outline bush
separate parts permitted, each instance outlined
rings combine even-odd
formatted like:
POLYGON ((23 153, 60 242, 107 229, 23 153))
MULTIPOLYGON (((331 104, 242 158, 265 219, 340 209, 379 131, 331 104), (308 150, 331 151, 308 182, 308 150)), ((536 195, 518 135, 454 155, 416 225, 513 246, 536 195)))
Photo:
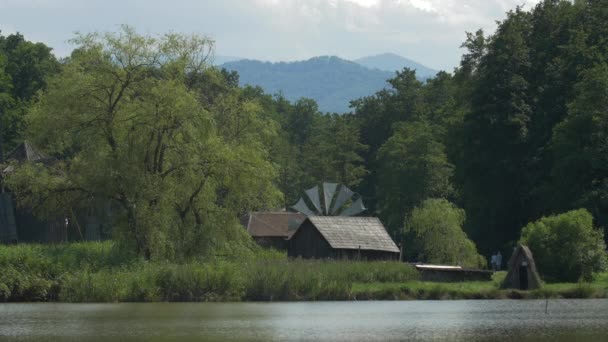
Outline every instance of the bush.
POLYGON ((475 244, 470 240, 462 229, 465 219, 465 212, 445 199, 428 199, 419 207, 415 208, 406 220, 405 225, 406 240, 405 244, 407 257, 416 261, 431 263, 458 265, 469 267, 486 267, 486 260, 477 252, 475 244))
POLYGON ((522 231, 521 242, 527 245, 533 253, 539 273, 548 281, 573 282, 581 279, 591 281, 594 273, 605 270, 607 261, 606 248, 601 230, 593 228, 593 216, 586 209, 580 209, 558 215, 545 217, 535 222, 529 223, 522 231))

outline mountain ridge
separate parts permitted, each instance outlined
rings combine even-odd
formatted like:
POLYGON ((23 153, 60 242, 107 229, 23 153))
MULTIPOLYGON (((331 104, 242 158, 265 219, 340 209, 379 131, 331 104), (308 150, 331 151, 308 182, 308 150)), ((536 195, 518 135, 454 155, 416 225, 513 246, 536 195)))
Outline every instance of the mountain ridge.
POLYGON ((438 71, 433 69, 413 60, 394 53, 383 53, 380 54, 362 57, 354 60, 353 61, 369 68, 374 68, 386 71, 394 71, 401 70, 405 67, 416 70, 417 76, 422 79, 426 79, 434 77, 438 71))
MULTIPOLYGON (((346 113, 350 111, 349 106, 350 101, 366 96, 371 95, 387 86, 386 80, 394 77, 395 71, 403 68, 389 71, 376 68, 371 68, 356 62, 335 56, 318 56, 305 60, 290 62, 272 62, 249 59, 242 59, 224 63, 219 66, 232 71, 237 71, 240 78, 240 85, 260 86, 268 93, 273 94, 282 93, 288 100, 293 101, 303 97, 314 99, 322 112, 346 113)), ((425 80, 427 76, 419 79, 425 80)))

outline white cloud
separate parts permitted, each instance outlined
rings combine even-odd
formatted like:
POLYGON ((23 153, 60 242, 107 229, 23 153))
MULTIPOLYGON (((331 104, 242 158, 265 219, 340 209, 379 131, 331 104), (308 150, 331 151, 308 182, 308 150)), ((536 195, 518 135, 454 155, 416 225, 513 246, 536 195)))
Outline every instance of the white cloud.
POLYGON ((72 48, 65 42, 72 37, 74 31, 115 30, 119 24, 129 24, 144 32, 162 33, 169 30, 212 35, 217 40, 217 54, 272 60, 292 60, 308 58, 317 55, 337 55, 348 58, 387 52, 395 52, 436 68, 451 69, 458 64, 461 52, 459 47, 465 37, 464 32, 484 28, 487 32, 495 29, 495 20, 504 19, 506 11, 520 5, 531 6, 540 0, 221 0, 86 0, 0 0, 0 31, 20 31, 29 39, 44 42, 55 48, 58 54, 67 55, 72 48))

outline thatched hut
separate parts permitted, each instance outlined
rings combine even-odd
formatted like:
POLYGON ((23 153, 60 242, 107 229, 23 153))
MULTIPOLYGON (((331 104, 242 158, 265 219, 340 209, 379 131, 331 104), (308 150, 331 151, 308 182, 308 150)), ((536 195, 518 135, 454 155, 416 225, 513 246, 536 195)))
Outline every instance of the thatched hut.
POLYGON ((502 288, 513 288, 523 290, 536 289, 541 287, 542 285, 540 277, 538 273, 532 253, 528 247, 524 245, 519 245, 514 251, 508 263, 508 273, 502 285, 502 288))
POLYGON ((315 216, 309 216, 298 228, 289 239, 288 246, 288 257, 301 257, 307 259, 321 259, 325 258, 342 259, 387 260, 398 260, 400 251, 378 218, 372 217, 315 216))

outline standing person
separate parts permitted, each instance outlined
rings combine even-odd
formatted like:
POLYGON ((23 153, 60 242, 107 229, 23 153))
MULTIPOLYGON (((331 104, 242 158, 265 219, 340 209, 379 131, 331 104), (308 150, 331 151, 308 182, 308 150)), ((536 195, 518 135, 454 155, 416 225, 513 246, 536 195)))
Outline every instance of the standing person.
POLYGON ((496 255, 496 266, 498 271, 500 271, 502 266, 502 256, 499 250, 496 255))
POLYGON ((493 271, 496 271, 496 264, 497 258, 496 254, 492 254, 491 261, 491 267, 493 271))

